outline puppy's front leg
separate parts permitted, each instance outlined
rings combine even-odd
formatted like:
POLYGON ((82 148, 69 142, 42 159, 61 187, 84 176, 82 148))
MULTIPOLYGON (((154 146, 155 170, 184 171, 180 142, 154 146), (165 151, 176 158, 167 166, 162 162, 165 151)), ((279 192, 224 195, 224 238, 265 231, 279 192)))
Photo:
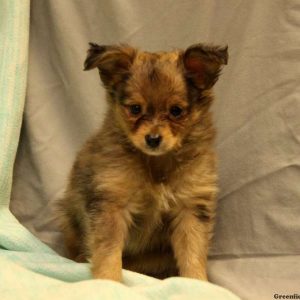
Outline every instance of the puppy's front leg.
POLYGON ((210 232, 212 224, 200 220, 195 213, 195 210, 189 209, 183 209, 174 220, 172 225, 173 229, 171 239, 171 241, 180 276, 194 278, 203 280, 207 280, 206 268, 207 256, 210 232))
POLYGON ((93 215, 91 222, 91 233, 89 237, 89 250, 91 255, 92 273, 94 278, 115 280, 116 281, 121 281, 122 277, 122 253, 127 232, 127 224, 125 221, 124 214, 122 209, 112 209, 105 211, 101 211, 93 215))

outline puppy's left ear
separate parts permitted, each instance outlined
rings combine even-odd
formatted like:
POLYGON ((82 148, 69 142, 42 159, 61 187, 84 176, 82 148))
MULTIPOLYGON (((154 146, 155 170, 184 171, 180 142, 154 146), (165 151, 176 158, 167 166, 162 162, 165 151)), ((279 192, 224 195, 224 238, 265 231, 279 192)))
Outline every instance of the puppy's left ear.
POLYGON ((196 44, 189 47, 187 50, 183 52, 181 57, 184 70, 184 74, 188 81, 192 82, 193 85, 198 89, 203 90, 211 88, 215 84, 218 79, 222 66, 227 64, 228 60, 228 47, 208 46, 200 44, 196 44))

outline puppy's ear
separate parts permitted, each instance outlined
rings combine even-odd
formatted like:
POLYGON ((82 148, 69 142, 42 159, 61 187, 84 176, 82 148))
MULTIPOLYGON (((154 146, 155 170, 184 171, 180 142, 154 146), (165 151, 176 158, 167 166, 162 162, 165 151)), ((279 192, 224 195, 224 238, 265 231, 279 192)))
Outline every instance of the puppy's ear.
POLYGON ((202 90, 211 88, 217 80, 223 65, 226 65, 228 61, 228 47, 207 46, 200 44, 190 46, 186 51, 182 52, 182 62, 185 76, 189 82, 190 82, 198 89, 202 90))
POLYGON ((114 46, 101 46, 90 42, 90 47, 88 51, 87 57, 84 64, 84 70, 90 70, 94 68, 98 68, 100 76, 102 81, 106 87, 110 87, 114 86, 120 82, 127 78, 130 72, 130 68, 134 60, 136 54, 136 50, 126 45, 114 46))

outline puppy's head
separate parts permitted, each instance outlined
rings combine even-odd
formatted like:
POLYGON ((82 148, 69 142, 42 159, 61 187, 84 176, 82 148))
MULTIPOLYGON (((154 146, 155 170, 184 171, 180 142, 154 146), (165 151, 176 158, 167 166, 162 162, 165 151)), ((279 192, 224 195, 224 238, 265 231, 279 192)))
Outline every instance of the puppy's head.
POLYGON ((201 120, 211 101, 210 90, 217 80, 223 65, 227 63, 228 56, 226 48, 206 46, 201 44, 193 45, 184 51, 160 52, 152 53, 140 51, 127 45, 113 46, 100 46, 96 44, 91 44, 85 64, 85 70, 98 68, 102 82, 108 93, 110 100, 110 104, 119 126, 125 133, 134 146, 149 155, 161 155, 173 150, 179 149, 184 143, 185 138, 201 120))

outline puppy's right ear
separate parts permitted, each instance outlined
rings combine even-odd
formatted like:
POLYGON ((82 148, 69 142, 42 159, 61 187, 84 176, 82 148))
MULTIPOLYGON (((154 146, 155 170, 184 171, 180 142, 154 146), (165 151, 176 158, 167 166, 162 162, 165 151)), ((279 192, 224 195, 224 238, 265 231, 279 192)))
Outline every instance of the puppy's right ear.
POLYGON ((101 46, 94 43, 90 43, 90 47, 88 51, 87 57, 84 63, 84 70, 90 70, 94 68, 98 68, 100 76, 102 81, 106 87, 112 87, 121 82, 128 77, 133 62, 136 55, 136 50, 133 48, 126 45, 114 46, 101 46))
POLYGON ((186 78, 198 89, 202 90, 211 88, 215 83, 218 79, 221 70, 223 66, 227 64, 228 60, 228 47, 209 46, 201 44, 191 45, 181 56, 184 69, 184 73, 186 78))

